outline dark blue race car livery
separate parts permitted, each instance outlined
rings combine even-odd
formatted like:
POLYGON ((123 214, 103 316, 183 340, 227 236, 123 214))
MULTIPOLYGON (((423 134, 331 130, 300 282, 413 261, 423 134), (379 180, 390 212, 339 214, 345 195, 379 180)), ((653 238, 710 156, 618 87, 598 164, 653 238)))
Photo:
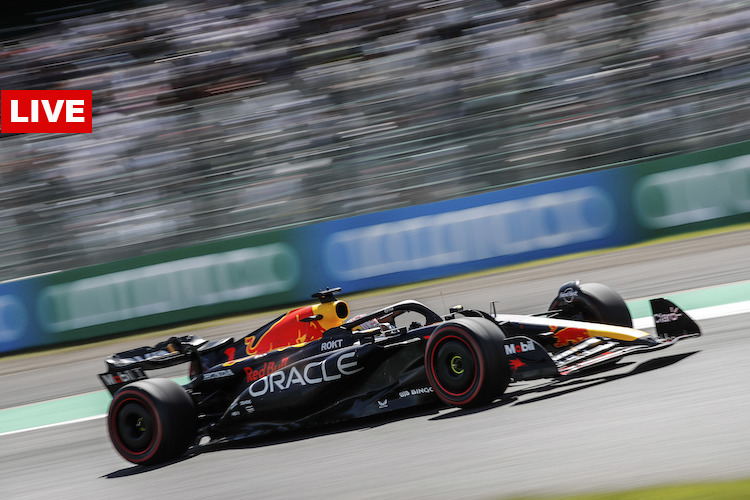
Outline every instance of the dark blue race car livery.
POLYGON ((113 395, 107 419, 109 434, 115 448, 126 460, 138 464, 151 464, 176 459, 207 436, 212 441, 257 435, 276 430, 314 426, 437 402, 456 407, 479 407, 501 397, 510 383, 525 380, 568 377, 618 360, 627 355, 667 347, 682 339, 701 335, 698 325, 679 307, 663 298, 651 300, 656 330, 654 334, 634 329, 628 308, 620 296, 604 284, 571 282, 562 286, 547 311, 538 315, 497 314, 494 303, 489 312, 454 307, 444 317, 417 301, 407 300, 349 319, 349 305, 336 297, 341 289, 329 289, 313 294, 318 303, 290 311, 242 338, 210 341, 194 336, 174 337, 158 344, 115 354, 106 359, 107 371, 99 377, 113 395), (183 363, 190 365, 190 379, 184 386, 166 378, 149 378, 146 372, 183 363))

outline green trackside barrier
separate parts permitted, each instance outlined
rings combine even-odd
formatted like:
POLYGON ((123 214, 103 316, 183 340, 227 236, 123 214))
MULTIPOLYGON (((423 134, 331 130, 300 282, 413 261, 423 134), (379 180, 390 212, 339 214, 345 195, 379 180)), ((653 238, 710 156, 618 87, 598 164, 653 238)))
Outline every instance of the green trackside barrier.
POLYGON ((40 346, 58 344, 239 313, 308 300, 311 292, 326 286, 341 286, 348 292, 385 287, 584 251, 616 247, 689 232, 709 230, 750 221, 750 141, 704 151, 566 177, 459 199, 280 230, 0 284, 0 354, 40 346), (365 247, 371 256, 366 269, 353 264, 363 259, 351 253, 365 247), (481 253, 471 246, 473 240, 482 241, 481 253), (466 232, 487 227, 480 237, 466 232), (375 245, 370 244, 379 233, 382 241, 375 245))

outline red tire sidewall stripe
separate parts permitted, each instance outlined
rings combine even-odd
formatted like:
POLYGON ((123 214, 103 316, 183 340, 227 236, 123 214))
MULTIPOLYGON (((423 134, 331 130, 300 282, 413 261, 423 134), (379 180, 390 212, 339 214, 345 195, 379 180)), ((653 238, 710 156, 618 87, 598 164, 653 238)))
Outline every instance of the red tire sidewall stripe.
MULTIPOLYGON (((479 347, 471 337, 466 338, 450 333, 449 334, 437 340, 435 345, 432 349, 429 362, 430 372, 430 378, 434 380, 435 384, 439 386, 440 390, 451 397, 457 399, 451 399, 451 402, 459 404, 468 404, 478 395, 476 389, 473 394, 467 399, 460 399, 461 397, 482 384, 483 379, 485 375, 484 362, 482 358, 479 354, 479 347), (461 342, 469 348, 473 352, 476 368, 474 378, 469 388, 464 392, 457 394, 451 392, 447 390, 440 384, 434 368, 434 357, 439 345, 449 339, 455 339, 461 342)), ((459 329, 451 329, 455 331, 459 329)), ((450 332, 450 330, 445 331, 450 332)))
POLYGON ((153 445, 161 440, 162 427, 158 412, 150 399, 137 391, 131 390, 129 391, 124 391, 117 396, 118 400, 111 410, 108 420, 108 424, 110 435, 117 449, 122 451, 128 455, 127 459, 133 462, 140 463, 147 461, 159 450, 159 445, 153 445), (131 451, 121 440, 119 434, 116 429, 116 423, 119 410, 125 403, 132 402, 140 403, 145 407, 151 416, 154 424, 154 432, 148 446, 145 451, 140 453, 131 451), (147 452, 147 456, 142 454, 147 452))

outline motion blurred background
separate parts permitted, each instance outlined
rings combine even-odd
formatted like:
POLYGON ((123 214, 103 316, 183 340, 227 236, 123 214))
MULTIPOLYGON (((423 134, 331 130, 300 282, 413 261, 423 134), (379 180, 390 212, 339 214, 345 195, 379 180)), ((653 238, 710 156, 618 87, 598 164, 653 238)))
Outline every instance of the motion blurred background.
POLYGON ((28 2, 6 9, 0 19, 0 89, 93 89, 94 105, 93 135, 0 135, 0 280, 100 263, 287 226, 458 197, 572 173, 705 149, 747 139, 750 84, 750 10, 747 2, 734 0, 529 0, 390 0, 108 1, 28 2))

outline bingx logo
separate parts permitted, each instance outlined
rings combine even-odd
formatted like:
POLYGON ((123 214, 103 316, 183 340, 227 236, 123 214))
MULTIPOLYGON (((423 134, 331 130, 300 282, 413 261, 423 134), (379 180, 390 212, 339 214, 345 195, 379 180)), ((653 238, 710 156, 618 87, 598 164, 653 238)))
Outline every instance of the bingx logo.
POLYGON ((5 133, 92 133, 92 90, 1 90, 0 95, 0 132, 5 133))

